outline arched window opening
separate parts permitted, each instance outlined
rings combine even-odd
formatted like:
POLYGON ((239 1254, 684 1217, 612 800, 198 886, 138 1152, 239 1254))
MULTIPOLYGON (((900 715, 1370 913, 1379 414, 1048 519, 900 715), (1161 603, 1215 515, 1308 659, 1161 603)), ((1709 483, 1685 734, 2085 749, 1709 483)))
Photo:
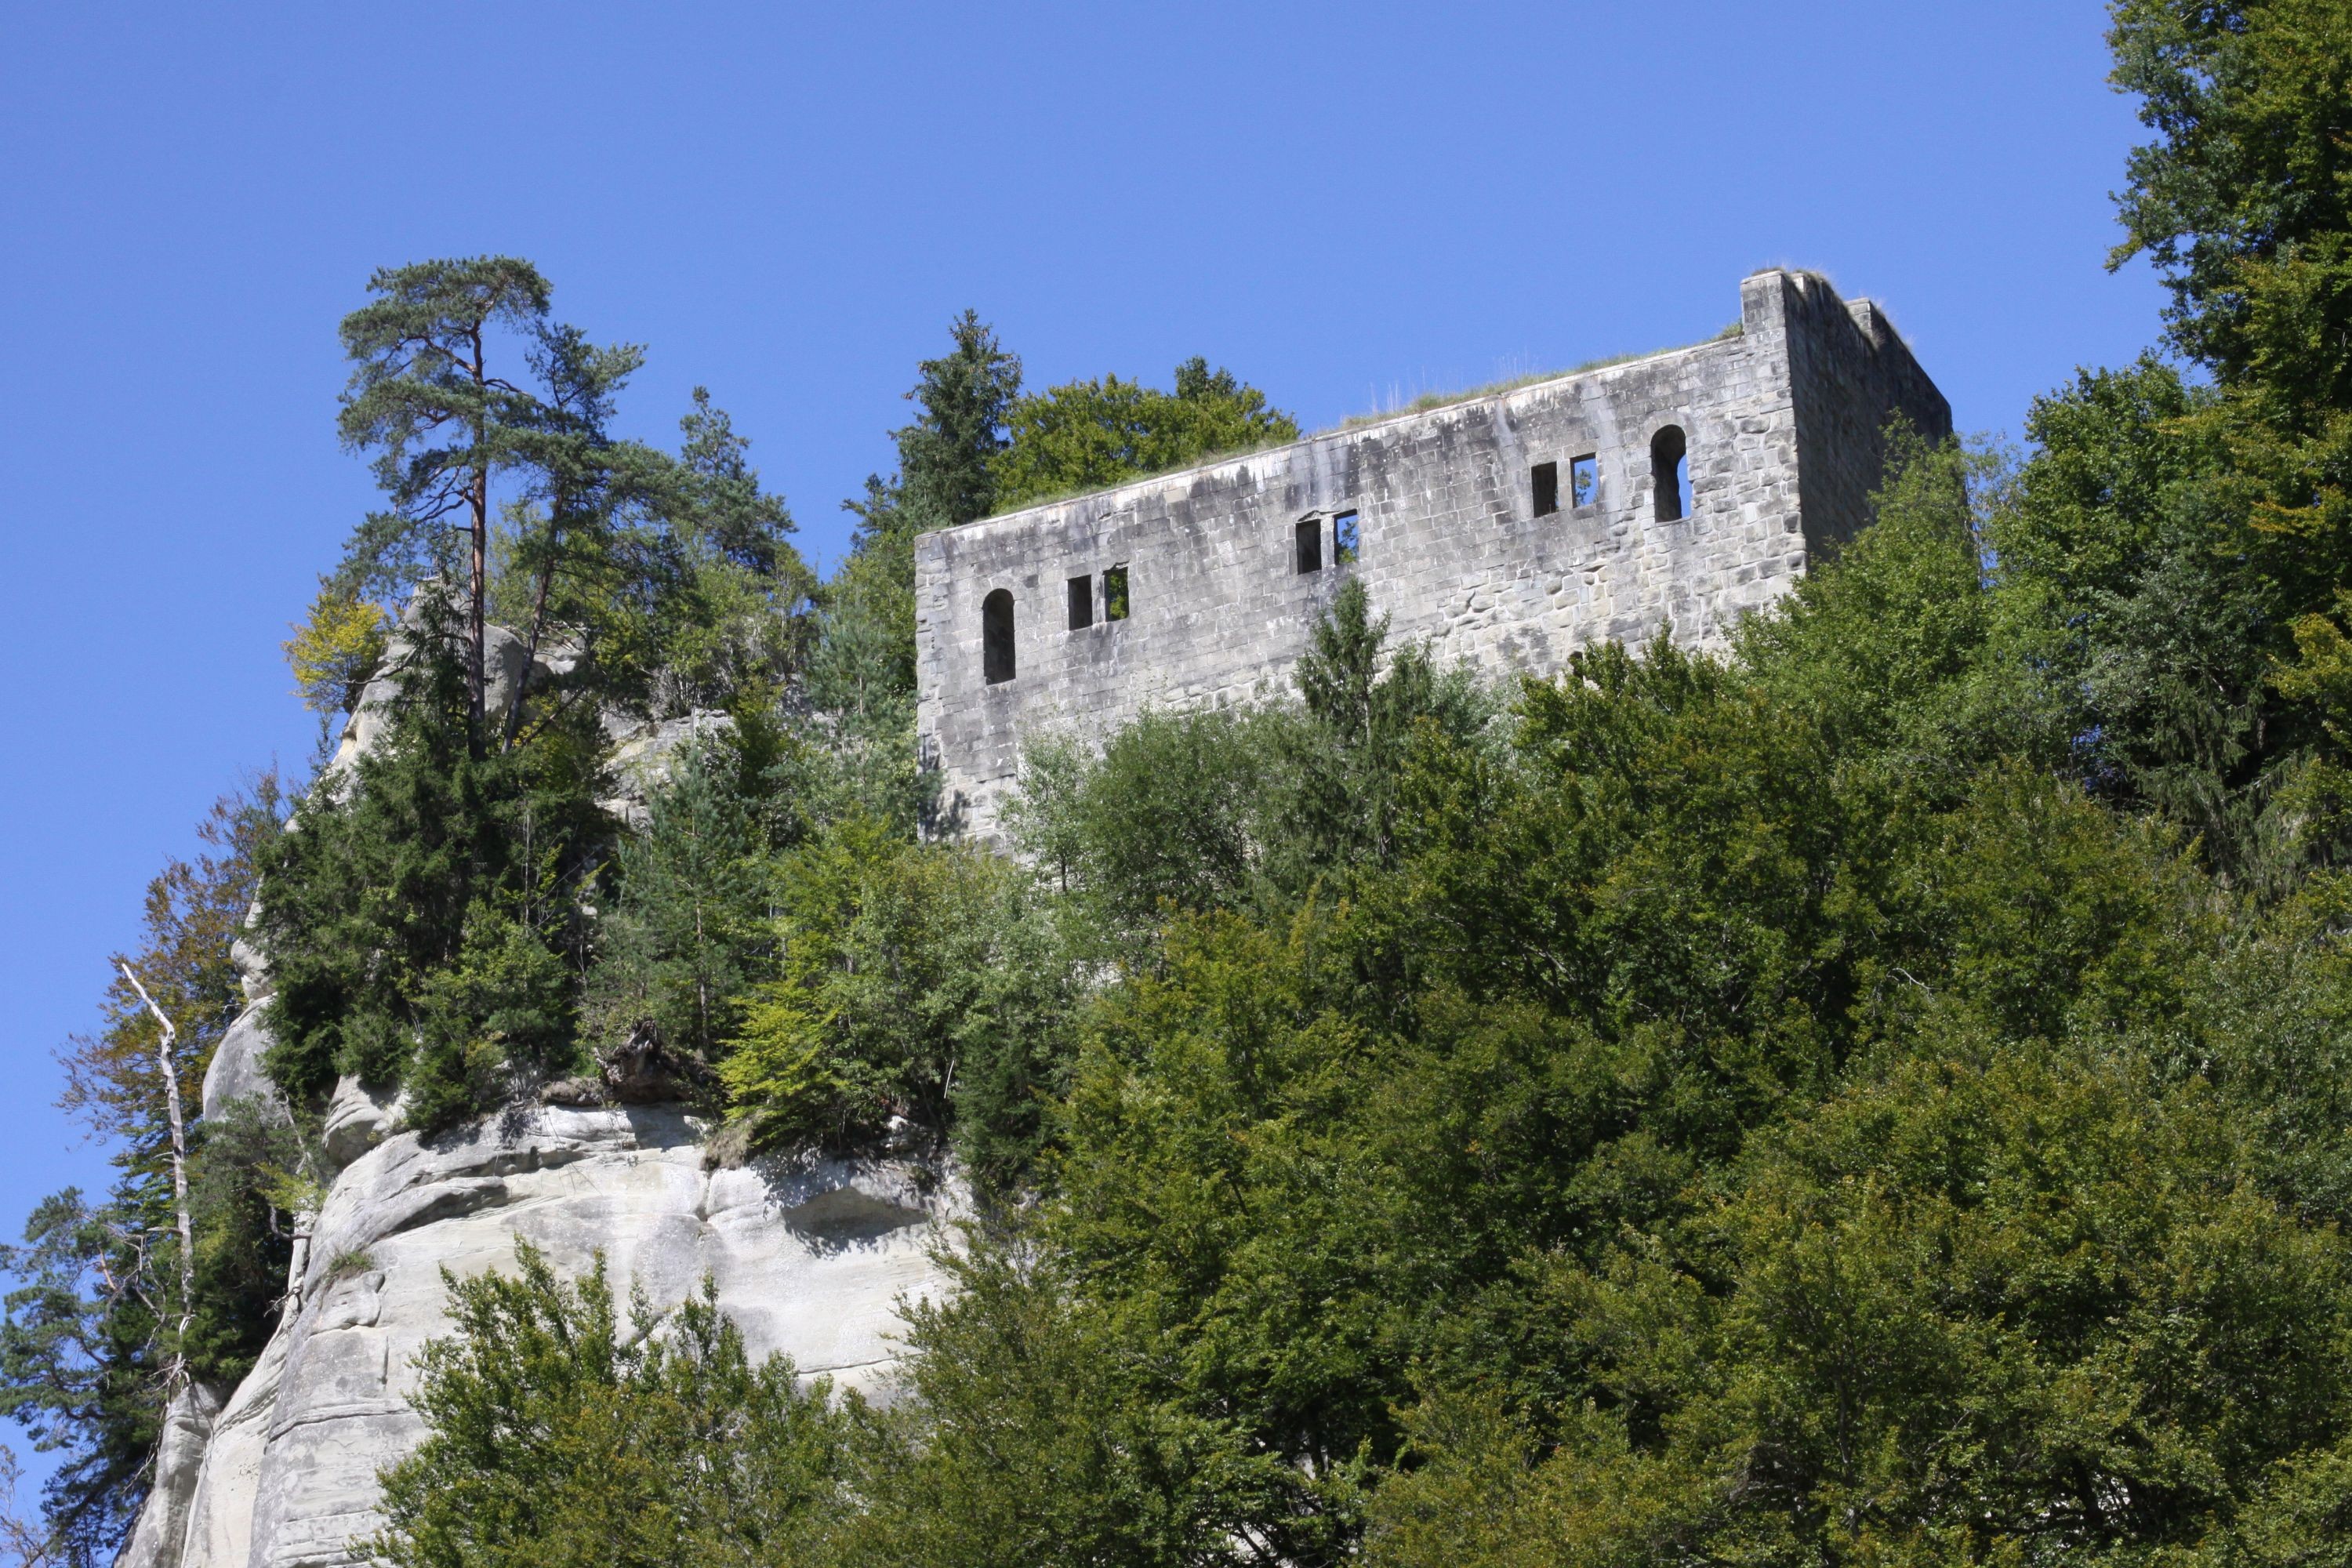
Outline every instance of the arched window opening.
POLYGON ((1015 673, 1014 606, 1011 591, 1000 588, 987 595, 982 606, 983 669, 985 682, 992 684, 1011 680, 1015 673))
POLYGON ((1689 487, 1685 435, 1679 426, 1665 426, 1654 436, 1652 445, 1652 468, 1656 521, 1678 521, 1686 516, 1689 510, 1689 487))

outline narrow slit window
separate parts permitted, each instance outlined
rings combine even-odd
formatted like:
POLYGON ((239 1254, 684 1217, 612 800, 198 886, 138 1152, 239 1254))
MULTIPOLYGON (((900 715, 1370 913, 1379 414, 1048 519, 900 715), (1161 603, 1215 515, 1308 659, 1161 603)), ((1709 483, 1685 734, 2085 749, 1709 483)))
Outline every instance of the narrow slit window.
POLYGON ((1295 570, 1299 575, 1320 572, 1322 565, 1321 531, 1318 519, 1309 518, 1297 522, 1295 531, 1295 570))
POLYGON ((1014 604, 1011 591, 1000 588, 987 595, 982 605, 982 647, 984 680, 990 684, 1003 683, 1015 677, 1014 604))
POLYGON ((1579 509, 1590 507, 1598 501, 1597 456, 1588 455, 1572 459, 1570 469, 1570 505, 1579 509))
POLYGON ((1070 578, 1067 583, 1068 626, 1071 630, 1086 629, 1094 624, 1094 598, 1091 574, 1070 578))
POLYGON ((1109 568, 1103 574, 1102 593, 1105 621, 1115 622, 1128 618, 1129 612, 1129 570, 1124 564, 1109 568))
POLYGON ((1350 564, 1358 561, 1360 551, 1360 531, 1358 512, 1350 510, 1339 512, 1335 516, 1333 524, 1334 563, 1340 565, 1350 564))
POLYGON ((1684 430, 1678 426, 1664 426, 1655 435, 1651 445, 1655 520, 1662 521, 1679 521, 1687 515, 1688 481, 1686 443, 1684 430))
POLYGON ((1553 514, 1559 510, 1559 470, 1557 462, 1547 461, 1533 466, 1530 471, 1533 516, 1539 517, 1553 514))

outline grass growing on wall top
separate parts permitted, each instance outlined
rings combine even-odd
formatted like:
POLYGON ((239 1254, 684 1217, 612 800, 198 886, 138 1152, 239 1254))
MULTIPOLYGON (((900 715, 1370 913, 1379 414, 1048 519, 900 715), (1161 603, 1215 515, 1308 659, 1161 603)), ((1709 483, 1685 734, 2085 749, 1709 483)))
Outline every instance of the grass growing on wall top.
MULTIPOLYGON (((1337 425, 1318 429, 1298 439, 1308 439, 1354 430, 1395 418, 1498 395, 1537 384, 1740 336, 1745 329, 1737 320, 1708 338, 1672 347, 1601 356, 1566 368, 1530 373, 1455 391, 1424 393, 1402 406, 1349 416, 1337 425)), ((1076 485, 1044 495, 1030 497, 990 513, 991 518, 1007 516, 1219 464, 1294 444, 1294 440, 1274 439, 1206 454, 1102 484, 1076 485)))
POLYGON ((1529 373, 1460 390, 1426 392, 1398 406, 1349 416, 1339 425, 1314 433, 1318 436, 1359 428, 1398 417, 1499 395, 1536 384, 1685 350, 1743 335, 1744 324, 1736 320, 1717 333, 1696 342, 1645 351, 1622 353, 1593 358, 1565 368, 1529 373))

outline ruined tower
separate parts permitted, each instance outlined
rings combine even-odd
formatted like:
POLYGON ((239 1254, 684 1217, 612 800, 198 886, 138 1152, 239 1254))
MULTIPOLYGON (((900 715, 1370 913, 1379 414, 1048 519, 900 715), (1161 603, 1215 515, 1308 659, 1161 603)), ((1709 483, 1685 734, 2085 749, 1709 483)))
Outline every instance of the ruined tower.
POLYGON ((1716 340, 1349 426, 1291 444, 922 535, 916 544, 919 738, 925 764, 940 773, 940 826, 988 834, 1018 770, 1022 740, 1050 728, 1099 736, 1144 710, 1243 702, 1286 695, 1312 626, 1342 581, 1357 576, 1397 639, 1425 640, 1439 662, 1548 675, 1577 647, 1606 639, 1645 641, 1664 626, 1683 642, 1718 645, 1739 616, 1783 594, 1822 552, 1862 527, 1882 471, 1885 426, 1897 415, 1931 439, 1950 433, 1949 406, 1874 304, 1843 300, 1818 276, 1776 268, 1744 280, 1738 324, 1716 340))

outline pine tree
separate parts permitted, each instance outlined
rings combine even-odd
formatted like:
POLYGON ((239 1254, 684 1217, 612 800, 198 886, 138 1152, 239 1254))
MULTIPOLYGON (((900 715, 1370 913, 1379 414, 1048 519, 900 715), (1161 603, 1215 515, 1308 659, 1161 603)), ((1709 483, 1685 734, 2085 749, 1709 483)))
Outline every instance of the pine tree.
POLYGON ((757 958, 771 945, 767 928, 769 868, 755 802, 745 786, 745 758, 721 737, 688 747, 674 764, 667 783, 648 799, 648 821, 619 850, 619 897, 602 930, 588 1005, 591 1027, 604 1043, 616 1044, 649 1024, 664 1047, 678 1058, 708 1064, 732 1030, 757 958))
POLYGON ((377 271, 368 284, 376 300, 344 319, 341 337, 355 366, 338 422, 347 447, 375 452, 374 472, 392 506, 368 518, 354 534, 340 580, 354 591, 383 598, 436 574, 461 570, 467 588, 466 635, 468 746, 478 758, 487 742, 485 634, 494 479, 521 461, 521 436, 544 422, 540 401, 494 367, 498 332, 530 334, 543 325, 551 289, 534 266, 515 258, 433 261, 377 271))
POLYGON ((993 331, 968 309, 950 327, 953 346, 946 356, 920 363, 919 384, 906 395, 919 408, 916 422, 895 432, 900 460, 898 502, 911 517, 916 531, 956 525, 991 514, 998 495, 992 460, 1006 447, 1005 420, 1021 384, 1021 361, 1002 349, 993 331))

